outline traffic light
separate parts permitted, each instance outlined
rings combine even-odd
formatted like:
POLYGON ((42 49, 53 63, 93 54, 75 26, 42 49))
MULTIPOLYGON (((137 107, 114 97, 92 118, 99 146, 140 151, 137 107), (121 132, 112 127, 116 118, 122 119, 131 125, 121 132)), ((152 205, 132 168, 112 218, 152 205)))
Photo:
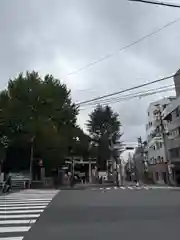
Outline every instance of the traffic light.
POLYGON ((134 147, 127 147, 124 149, 129 150, 134 150, 134 147))

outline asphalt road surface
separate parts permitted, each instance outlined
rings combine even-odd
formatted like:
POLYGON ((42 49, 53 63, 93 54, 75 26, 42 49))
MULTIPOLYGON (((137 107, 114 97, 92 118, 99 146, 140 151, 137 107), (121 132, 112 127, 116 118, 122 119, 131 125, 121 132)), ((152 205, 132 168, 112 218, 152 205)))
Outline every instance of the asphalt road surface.
POLYGON ((69 240, 96 239, 100 240, 119 239, 123 239, 130 240, 135 239, 142 240, 157 239, 161 240, 177 239, 180 232, 180 189, 111 189, 106 191, 102 190, 93 191, 89 189, 89 190, 60 191, 42 214, 40 218, 25 235, 24 240, 37 240, 41 239, 46 240, 69 240))

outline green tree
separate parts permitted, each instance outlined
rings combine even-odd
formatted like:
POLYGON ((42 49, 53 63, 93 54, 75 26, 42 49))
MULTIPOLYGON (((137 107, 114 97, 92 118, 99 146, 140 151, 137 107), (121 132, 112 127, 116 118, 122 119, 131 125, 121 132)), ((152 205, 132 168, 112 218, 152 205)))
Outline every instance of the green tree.
POLYGON ((111 108, 112 107, 106 106, 104 107, 100 105, 98 105, 91 113, 89 116, 89 119, 87 123, 87 128, 93 141, 98 145, 98 165, 101 170, 105 170, 106 168, 106 159, 107 161, 112 153, 115 158, 116 156, 117 158, 117 151, 115 148, 113 152, 109 148, 111 136, 112 138, 112 143, 115 144, 119 141, 122 134, 120 133, 120 129, 121 123, 120 123, 118 114, 114 112, 111 108))
POLYGON ((0 139, 6 138, 9 146, 16 145, 22 145, 29 144, 33 137, 34 151, 34 155, 43 158, 49 165, 53 166, 59 165, 67 152, 69 141, 73 138, 74 130, 76 123, 76 118, 79 111, 71 99, 70 92, 65 85, 51 75, 47 75, 42 79, 37 72, 27 72, 24 76, 21 72, 15 79, 9 81, 7 90, 1 92, 0 97, 0 139))

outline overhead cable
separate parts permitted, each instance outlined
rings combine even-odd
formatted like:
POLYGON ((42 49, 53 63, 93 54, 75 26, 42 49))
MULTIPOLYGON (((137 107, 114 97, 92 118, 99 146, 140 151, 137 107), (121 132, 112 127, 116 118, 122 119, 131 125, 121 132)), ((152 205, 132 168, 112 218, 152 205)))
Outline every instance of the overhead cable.
POLYGON ((124 46, 115 52, 108 54, 98 59, 93 61, 86 65, 78 69, 67 74, 66 76, 68 76, 76 74, 80 72, 97 64, 103 61, 113 57, 114 55, 118 54, 123 51, 131 47, 148 38, 156 34, 166 28, 174 24, 180 20, 180 18, 178 18, 166 24, 159 28, 158 28, 150 33, 124 46))
POLYGON ((140 88, 150 85, 164 81, 172 78, 178 75, 180 75, 180 73, 176 74, 173 74, 169 76, 157 79, 153 81, 138 85, 122 90, 101 96, 87 100, 77 103, 76 105, 81 106, 87 103, 89 103, 99 100, 113 96, 117 95, 130 91, 140 88))

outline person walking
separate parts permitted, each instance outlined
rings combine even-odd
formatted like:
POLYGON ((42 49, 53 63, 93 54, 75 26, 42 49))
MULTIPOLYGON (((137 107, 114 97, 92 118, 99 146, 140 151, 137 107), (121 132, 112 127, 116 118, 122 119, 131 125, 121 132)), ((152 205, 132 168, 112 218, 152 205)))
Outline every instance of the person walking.
POLYGON ((2 191, 4 193, 8 193, 12 188, 12 179, 10 174, 8 174, 7 178, 4 184, 2 191))

